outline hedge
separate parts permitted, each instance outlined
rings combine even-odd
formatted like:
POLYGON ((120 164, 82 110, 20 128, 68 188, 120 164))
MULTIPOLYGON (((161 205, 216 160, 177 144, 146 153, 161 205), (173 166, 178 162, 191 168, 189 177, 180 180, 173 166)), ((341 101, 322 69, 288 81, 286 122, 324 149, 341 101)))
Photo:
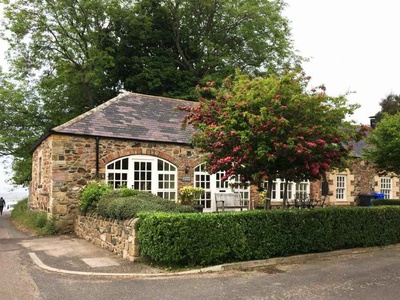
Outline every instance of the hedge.
POLYGON ((193 207, 178 204, 171 200, 167 200, 147 192, 127 189, 126 188, 119 191, 115 191, 101 198, 98 202, 95 212, 105 218, 123 220, 135 218, 139 212, 175 212, 186 213, 196 211, 193 207))
POLYGON ((351 208, 337 207, 308 210, 285 210, 236 212, 213 214, 139 213, 138 238, 141 254, 148 257, 156 262, 168 265, 189 266, 204 266, 239 261, 265 259, 273 257, 307 253, 324 252, 334 250, 357 247, 379 246, 400 242, 400 207, 392 206, 379 207, 357 207, 351 208))
POLYGON ((395 205, 400 205, 400 200, 398 199, 373 199, 372 201, 372 205, 374 206, 378 206, 395 205))

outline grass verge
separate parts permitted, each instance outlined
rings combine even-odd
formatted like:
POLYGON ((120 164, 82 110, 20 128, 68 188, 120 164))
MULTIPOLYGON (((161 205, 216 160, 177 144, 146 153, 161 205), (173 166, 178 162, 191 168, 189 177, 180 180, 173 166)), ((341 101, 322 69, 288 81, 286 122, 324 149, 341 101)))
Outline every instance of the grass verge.
POLYGON ((57 233, 57 229, 56 225, 54 221, 47 218, 46 212, 32 211, 28 209, 28 200, 27 198, 18 202, 11 213, 11 220, 14 225, 21 231, 28 232, 32 234, 42 236, 49 235, 53 235, 57 233))

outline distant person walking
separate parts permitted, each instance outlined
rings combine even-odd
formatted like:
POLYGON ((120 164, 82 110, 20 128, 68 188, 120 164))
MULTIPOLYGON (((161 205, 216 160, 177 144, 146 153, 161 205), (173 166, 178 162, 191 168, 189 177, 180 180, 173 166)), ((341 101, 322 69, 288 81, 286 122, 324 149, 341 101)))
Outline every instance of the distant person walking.
POLYGON ((3 197, 0 197, 0 213, 2 216, 3 210, 3 209, 6 204, 5 199, 4 201, 3 197))

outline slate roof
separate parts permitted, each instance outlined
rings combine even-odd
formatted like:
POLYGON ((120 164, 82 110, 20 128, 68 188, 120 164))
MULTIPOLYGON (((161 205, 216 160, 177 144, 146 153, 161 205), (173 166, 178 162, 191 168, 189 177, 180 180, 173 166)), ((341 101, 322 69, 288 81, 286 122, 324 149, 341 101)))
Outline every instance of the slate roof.
POLYGON ((366 139, 362 139, 362 140, 355 142, 350 142, 349 144, 353 147, 352 151, 353 157, 360 158, 364 157, 363 156, 363 150, 368 147, 368 145, 365 140, 366 139))
POLYGON ((183 130, 181 128, 181 123, 186 113, 185 111, 176 110, 178 106, 191 106, 196 105, 196 102, 187 101, 128 92, 124 92, 116 97, 85 113, 59 126, 52 129, 52 132, 59 133, 90 136, 108 137, 146 141, 153 141, 179 143, 189 144, 194 130, 190 126, 183 130))

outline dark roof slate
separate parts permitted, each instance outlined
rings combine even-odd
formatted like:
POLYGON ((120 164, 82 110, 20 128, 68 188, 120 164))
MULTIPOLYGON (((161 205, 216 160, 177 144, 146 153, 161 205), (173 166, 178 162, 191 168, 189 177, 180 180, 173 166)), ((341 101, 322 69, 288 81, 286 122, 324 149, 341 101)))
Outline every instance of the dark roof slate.
POLYGON ((195 106, 196 102, 187 101, 155 96, 125 92, 89 111, 59 126, 52 129, 52 132, 69 134, 95 136, 150 141, 181 143, 189 144, 194 130, 190 126, 183 130, 181 128, 181 123, 187 112, 176 109, 179 106, 195 106))

